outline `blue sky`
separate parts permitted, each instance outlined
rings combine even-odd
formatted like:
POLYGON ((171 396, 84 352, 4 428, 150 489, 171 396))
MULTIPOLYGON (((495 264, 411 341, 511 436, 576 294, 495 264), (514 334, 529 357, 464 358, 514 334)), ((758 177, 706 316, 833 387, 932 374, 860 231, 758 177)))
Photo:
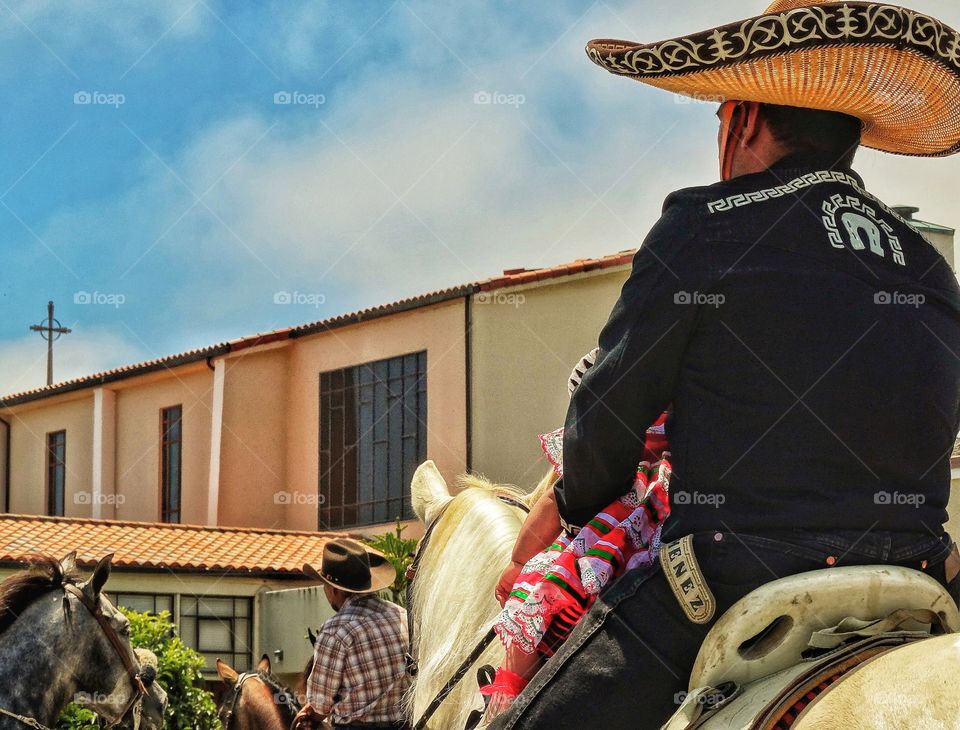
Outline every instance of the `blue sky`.
MULTIPOLYGON (((0 2, 0 56, 3 62, 3 143, 0 147, 0 235, 4 264, 0 274, 0 392, 9 393, 40 384, 44 376, 44 345, 27 327, 43 318, 47 299, 56 300, 59 319, 75 331, 61 342, 57 379, 328 316, 497 273, 504 268, 541 266, 635 247, 655 220, 662 200, 672 189, 716 180, 714 106, 679 102, 667 94, 606 74, 586 60, 582 45, 593 36, 657 40, 755 14, 763 4, 730 0, 568 2, 365 2, 227 2, 182 0, 114 2, 0 2), (297 293, 299 303, 275 304, 277 292, 297 293)), ((863 152, 858 169, 881 198, 920 205, 922 218, 956 227, 957 160, 910 160, 863 152)), ((915 0, 913 7, 960 26, 960 10, 950 0, 915 0)))

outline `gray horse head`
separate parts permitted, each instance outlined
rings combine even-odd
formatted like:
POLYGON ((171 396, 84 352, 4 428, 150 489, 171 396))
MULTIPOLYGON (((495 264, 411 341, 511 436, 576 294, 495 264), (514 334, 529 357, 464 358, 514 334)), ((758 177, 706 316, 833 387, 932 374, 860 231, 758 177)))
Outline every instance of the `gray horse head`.
MULTIPOLYGON (((0 583, 0 708, 30 717, 45 725, 51 725, 68 702, 78 700, 111 723, 117 723, 141 693, 131 673, 139 666, 129 642, 129 622, 101 593, 110 573, 112 555, 100 560, 89 580, 80 583, 77 578, 75 552, 60 561, 46 556, 36 557, 29 568, 0 583)), ((0 728, 8 727, 5 716, 0 728)))
MULTIPOLYGON (((168 702, 168 697, 166 692, 157 680, 158 662, 156 655, 148 649, 138 647, 133 649, 140 667, 140 678, 146 690, 146 694, 141 696, 130 708, 120 721, 114 727, 120 730, 162 730, 165 722, 164 716, 168 702)), ((111 727, 104 719, 99 718, 99 727, 111 727)))

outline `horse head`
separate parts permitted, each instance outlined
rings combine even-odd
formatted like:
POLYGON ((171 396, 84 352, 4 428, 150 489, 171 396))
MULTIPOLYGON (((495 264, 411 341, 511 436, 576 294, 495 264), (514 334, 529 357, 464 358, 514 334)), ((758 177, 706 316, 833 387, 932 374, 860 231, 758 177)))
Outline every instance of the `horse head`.
MULTIPOLYGON (((83 669, 74 671, 81 685, 74 701, 100 715, 106 722, 116 724, 131 710, 145 689, 138 658, 130 643, 130 622, 107 598, 102 590, 110 575, 113 555, 101 558, 89 580, 74 585, 67 583, 59 616, 54 612, 48 612, 47 619, 52 622, 64 617, 69 622, 74 641, 83 647, 85 656, 83 669)), ((72 552, 59 562, 65 576, 71 575, 76 570, 76 553, 72 552)))
POLYGON ((239 672, 218 658, 216 664, 218 674, 228 688, 225 698, 218 711, 218 715, 225 730, 287 730, 301 707, 296 696, 273 675, 269 657, 263 655, 254 672, 239 672))
POLYGON ((43 724, 51 724, 69 701, 79 701, 112 723, 118 722, 140 696, 142 689, 138 664, 129 640, 129 622, 106 598, 102 590, 110 574, 112 556, 108 555, 99 561, 90 579, 79 583, 76 571, 76 553, 70 553, 60 561, 48 556, 36 556, 27 569, 8 578, 0 585, 0 707, 29 717, 43 724))
MULTIPOLYGON (((419 549, 410 603, 408 607, 418 670, 410 695, 410 714, 417 719, 470 651, 487 632, 500 607, 494 596, 495 583, 510 561, 510 555, 525 514, 524 506, 531 504, 554 482, 549 476, 529 495, 509 486, 493 484, 480 477, 465 475, 459 478, 455 496, 432 460, 418 466, 411 482, 411 499, 414 512, 425 524, 427 531, 419 549)), ((470 712, 482 705, 475 683, 460 682, 431 720, 431 727, 463 727, 470 712)), ((499 664, 503 657, 503 648, 495 641, 476 664, 499 664)))

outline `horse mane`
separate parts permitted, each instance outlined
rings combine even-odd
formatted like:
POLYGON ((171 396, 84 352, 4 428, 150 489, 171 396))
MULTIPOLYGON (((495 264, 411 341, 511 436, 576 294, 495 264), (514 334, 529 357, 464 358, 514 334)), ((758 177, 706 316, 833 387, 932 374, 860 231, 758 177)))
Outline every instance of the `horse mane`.
POLYGON ((77 582, 77 575, 72 572, 65 572, 59 560, 48 555, 32 555, 27 558, 28 568, 11 576, 0 583, 0 634, 7 630, 34 600, 51 591, 77 582))
MULTIPOLYGON (((514 486, 496 484, 478 475, 467 474, 457 478, 456 492, 434 524, 429 543, 421 558, 411 596, 411 614, 415 624, 415 650, 419 670, 408 697, 408 716, 418 717, 470 651, 488 631, 492 620, 500 610, 494 596, 495 584, 509 561, 512 548, 525 516, 522 510, 497 498, 503 496, 524 504, 529 503, 530 495, 514 486), (430 631, 421 630, 420 622, 426 622, 430 631)), ((453 691, 435 716, 429 727, 464 727, 467 715, 479 699, 476 683, 469 674, 453 691)), ((496 640, 475 664, 498 664, 503 660, 503 647, 496 640)))
POLYGON ((499 497, 503 496, 530 507, 550 488, 555 484, 558 478, 554 470, 551 468, 532 491, 526 491, 514 485, 494 483, 482 475, 469 473, 460 475, 457 480, 456 485, 460 490, 477 489, 488 491, 499 497))
POLYGON ((258 669, 257 676, 264 685, 271 691, 274 701, 287 725, 290 725, 301 707, 301 703, 295 692, 290 689, 280 682, 278 678, 272 674, 258 669), (286 701, 282 700, 286 697, 286 701))

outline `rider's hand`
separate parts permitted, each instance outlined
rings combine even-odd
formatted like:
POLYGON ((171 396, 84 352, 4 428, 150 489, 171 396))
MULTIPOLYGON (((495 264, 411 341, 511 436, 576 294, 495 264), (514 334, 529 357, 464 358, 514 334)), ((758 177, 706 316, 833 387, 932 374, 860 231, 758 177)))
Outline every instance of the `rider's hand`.
POLYGON ((291 730, 299 730, 314 727, 324 721, 324 716, 318 713, 310 703, 307 703, 296 715, 291 726, 291 730))
POLYGON ((502 574, 499 580, 495 593, 497 599, 502 607, 505 603, 507 598, 512 590, 517 578, 521 572, 524 565, 513 561, 502 574))

